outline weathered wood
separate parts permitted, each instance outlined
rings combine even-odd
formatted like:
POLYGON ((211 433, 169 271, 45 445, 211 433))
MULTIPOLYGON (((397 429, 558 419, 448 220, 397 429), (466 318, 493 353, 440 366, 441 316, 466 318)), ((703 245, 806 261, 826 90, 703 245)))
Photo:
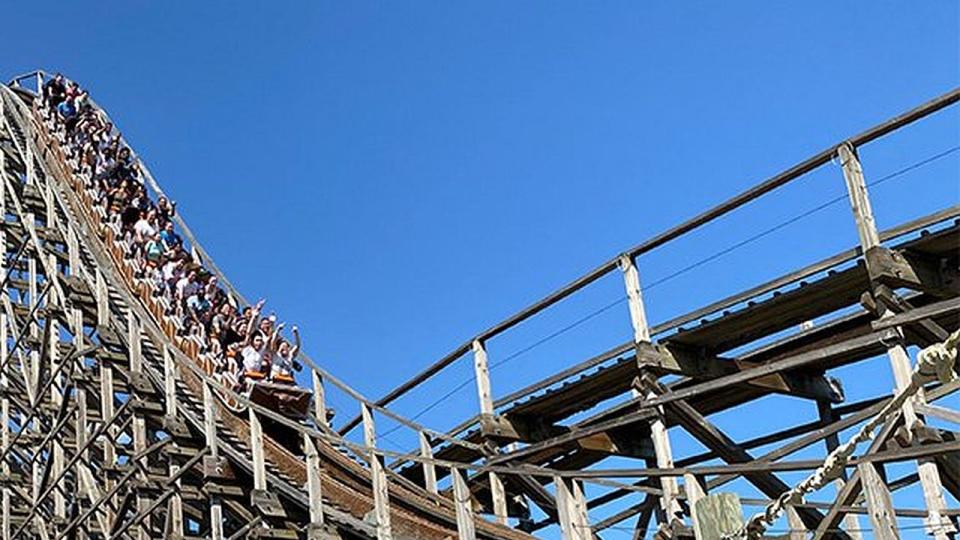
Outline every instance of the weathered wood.
POLYGON ((893 509, 892 499, 883 479, 878 473, 874 464, 870 463, 862 463, 857 466, 866 496, 866 503, 872 527, 872 532, 876 540, 899 540, 899 534, 893 509))
MULTIPOLYGON (((435 464, 431 461, 425 461, 422 463, 424 482, 424 486, 430 493, 438 494, 437 478, 435 464)), ((418 436, 420 447, 420 456, 429 460, 433 460, 433 455, 432 446, 427 434, 421 431, 418 436)))
POLYGON ((364 444, 370 451, 368 455, 369 466, 374 502, 374 515, 378 540, 392 540, 392 532, 390 516, 389 497, 388 486, 382 458, 373 451, 376 447, 376 433, 373 415, 366 403, 361 403, 361 413, 363 418, 364 436, 364 444))
POLYGON ((642 297, 639 275, 634 258, 625 254, 620 256, 619 266, 623 274, 631 320, 634 333, 634 342, 638 344, 650 342, 650 331, 648 325, 642 297))
POLYGON ((684 482, 683 484, 686 501, 690 511, 691 522, 695 532, 697 528, 698 517, 696 511, 696 507, 697 503, 706 496, 706 490, 700 479, 692 474, 688 473, 683 475, 684 482))
MULTIPOLYGON (((862 168, 854 147, 850 142, 839 145, 837 150, 857 228, 861 248, 865 254, 880 247, 880 240, 870 203, 868 191, 862 168)), ((929 517, 926 522, 928 532, 938 540, 946 540, 955 530, 949 519, 942 515, 946 505, 936 463, 933 459, 919 460, 917 465, 929 517)), ((911 374, 911 363, 905 347, 901 340, 889 342, 887 352, 898 391, 902 390, 909 385, 911 374)), ((907 428, 912 431, 916 426, 922 426, 922 422, 915 412, 915 405, 925 403, 924 391, 920 389, 913 398, 903 404, 902 411, 907 428)), ((878 261, 874 258, 866 257, 866 263, 872 275, 882 274, 882 269, 871 267, 878 261)), ((881 319, 892 316, 892 312, 886 311, 881 315, 881 319)), ((897 337, 902 337, 902 332, 899 327, 894 327, 897 337)))
POLYGON ((320 457, 313 439, 309 435, 303 434, 303 442, 306 459, 307 485, 309 504, 310 526, 317 528, 323 527, 325 521, 323 507, 320 462, 320 457))
POLYGON ((263 433, 261 423, 257 414, 252 407, 248 407, 248 420, 250 432, 250 445, 252 454, 253 476, 253 489, 259 491, 265 491, 267 487, 265 461, 263 444, 263 433))
POLYGON ((465 480, 463 472, 457 469, 451 469, 451 473, 454 492, 454 500, 456 513, 458 536, 458 540, 475 540, 476 536, 471 494, 465 480))

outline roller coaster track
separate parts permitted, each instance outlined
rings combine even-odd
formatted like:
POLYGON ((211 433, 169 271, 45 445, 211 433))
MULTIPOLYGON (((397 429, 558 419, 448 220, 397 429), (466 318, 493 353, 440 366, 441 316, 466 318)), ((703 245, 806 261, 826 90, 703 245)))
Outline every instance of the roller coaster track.
MULTIPOLYGON (((957 89, 827 149, 726 202, 615 257, 556 292, 476 336, 379 400, 368 399, 304 356, 313 378, 314 404, 307 420, 293 421, 229 391, 204 372, 197 342, 183 335, 129 261, 112 227, 75 174, 56 134, 49 131, 34 102, 45 73, 35 71, 0 87, 0 200, 5 217, 0 234, 5 294, 0 319, 0 444, 3 452, 1 538, 235 538, 522 539, 553 526, 564 539, 585 540, 615 530, 641 539, 654 526, 661 538, 717 538, 704 529, 706 507, 733 480, 745 480, 748 488, 737 488, 738 505, 764 505, 790 488, 777 473, 816 470, 821 460, 784 460, 790 454, 822 444, 824 454, 837 446, 841 434, 875 416, 892 394, 846 403, 843 390, 827 371, 887 356, 899 386, 910 363, 908 347, 935 345, 960 327, 960 215, 955 178, 945 178, 943 194, 953 206, 882 232, 875 228, 857 148, 957 103, 957 89), (860 245, 789 274, 657 325, 647 323, 639 277, 639 257, 832 161, 838 162, 849 191, 860 245), (619 269, 624 283, 634 338, 522 389, 495 399, 487 343, 619 269), (466 358, 474 365, 479 413, 448 432, 434 431, 387 408, 398 398, 421 387, 440 371, 466 358), (819 420, 785 427, 748 441, 734 441, 708 417, 772 395, 814 403, 819 420), (418 435, 420 447, 404 455, 377 447, 376 417, 387 418, 418 435), (355 400, 362 414, 334 426, 324 403, 325 385, 334 385, 355 400), (697 455, 673 456, 670 431, 682 430, 706 449, 697 455), (605 465, 611 457, 642 460, 643 468, 615 469, 605 465), (350 435, 362 425, 363 443, 350 435)), ((960 441, 954 431, 929 425, 927 418, 958 424, 960 413, 937 402, 960 388, 958 382, 932 382, 885 424, 869 448, 851 464, 834 500, 790 505, 786 520, 794 538, 860 538, 859 529, 870 529, 880 538, 911 537, 904 519, 922 518, 925 532, 940 540, 955 534, 960 496, 960 441), (893 507, 890 492, 919 485, 925 508, 893 507), (917 473, 882 483, 887 463, 914 462, 917 473)), ((178 216, 178 224, 199 260, 215 272, 240 304, 245 302, 178 216)), ((141 162, 150 190, 162 195, 161 187, 141 162)))

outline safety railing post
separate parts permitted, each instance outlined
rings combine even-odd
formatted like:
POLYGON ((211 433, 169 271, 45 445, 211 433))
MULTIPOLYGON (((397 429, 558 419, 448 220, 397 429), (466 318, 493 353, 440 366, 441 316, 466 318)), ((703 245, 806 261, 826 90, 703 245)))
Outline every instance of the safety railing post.
MULTIPOLYGON (((638 351, 641 344, 650 344, 651 337, 642 296, 639 272, 634 257, 627 254, 620 255, 618 266, 623 274, 634 338, 634 344, 638 351)), ((656 456, 657 468, 673 468, 672 450, 662 408, 657 407, 658 414, 650 422, 651 438, 656 456)), ((660 480, 661 488, 660 505, 662 512, 657 514, 662 524, 667 525, 681 514, 682 510, 679 503, 679 484, 675 477, 663 476, 660 480)), ((638 388, 633 388, 634 399, 657 397, 653 392, 644 393, 638 388)))
MULTIPOLYGON (((485 343, 478 339, 473 341, 472 346, 474 361, 475 376, 480 409, 481 422, 494 420, 494 411, 487 353, 485 343)), ((506 495, 502 481, 496 473, 488 472, 493 511, 498 523, 507 524, 507 514, 506 495)))
POLYGON ((323 528, 325 521, 323 507, 320 462, 319 454, 315 442, 306 432, 303 436, 303 442, 306 459, 307 487, 309 501, 310 529, 318 531, 323 528))
MULTIPOLYGON (((855 148, 849 143, 843 143, 837 147, 837 155, 844 177, 862 251, 872 279, 871 250, 880 249, 880 240, 873 213, 862 167, 855 148)), ((924 458, 917 461, 918 475, 920 480, 928 514, 925 522, 928 533, 938 540, 947 540, 956 530, 947 516, 943 515, 946 505, 937 464, 933 458, 924 458)), ((909 385, 912 371, 911 362, 902 341, 888 345, 887 352, 897 389, 902 390, 909 385)), ((926 402, 922 387, 912 399, 905 402, 901 409, 909 433, 916 428, 922 428, 922 418, 918 417, 915 406, 926 402)), ((883 501, 882 493, 867 494, 867 501, 883 501)), ((883 310, 879 318, 884 319, 895 315, 889 310, 883 310)), ((868 492, 871 488, 870 484, 863 482, 864 490, 868 492)), ((894 330, 902 336, 902 328, 898 326, 894 330)))
MULTIPOLYGON (((216 425, 217 417, 213 394, 209 382, 203 381, 204 436, 209 453, 208 459, 211 467, 218 467, 219 453, 216 425)), ((210 534, 212 540, 224 540, 222 503, 219 494, 213 493, 210 497, 210 534)), ((205 469, 209 468, 205 463, 205 469)))
POLYGON ((454 499, 457 523, 458 537, 459 540, 475 540, 476 536, 471 494, 466 482, 463 471, 456 468, 450 468, 452 478, 454 499))
POLYGON ((312 382, 314 394, 313 396, 314 404, 314 412, 316 420, 321 427, 325 426, 329 428, 329 423, 327 417, 327 413, 325 395, 325 390, 322 376, 316 371, 312 371, 312 382))
POLYGON ((376 454, 376 433, 373 415, 370 409, 365 403, 360 403, 363 423, 364 442, 368 450, 368 454, 374 502, 374 513, 378 540, 392 540, 392 532, 390 520, 389 497, 388 486, 383 462, 380 456, 376 454))
POLYGON ((422 464, 424 479, 424 487, 430 492, 434 494, 438 494, 437 479, 435 466, 432 461, 433 455, 431 442, 426 432, 420 431, 418 435, 420 447, 420 455, 425 459, 422 464))

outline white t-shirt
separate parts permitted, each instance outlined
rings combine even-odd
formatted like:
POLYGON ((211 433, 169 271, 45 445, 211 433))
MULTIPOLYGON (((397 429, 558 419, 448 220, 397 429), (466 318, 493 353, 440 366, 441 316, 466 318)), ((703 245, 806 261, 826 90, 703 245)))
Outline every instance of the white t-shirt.
POLYGON ((241 350, 241 355, 243 359, 243 367, 244 371, 260 371, 262 362, 262 355, 261 351, 254 348, 253 346, 248 345, 241 350))
POLYGON ((151 225, 149 221, 145 219, 139 219, 134 226, 134 230, 136 234, 142 238, 152 238, 156 233, 155 228, 151 225))

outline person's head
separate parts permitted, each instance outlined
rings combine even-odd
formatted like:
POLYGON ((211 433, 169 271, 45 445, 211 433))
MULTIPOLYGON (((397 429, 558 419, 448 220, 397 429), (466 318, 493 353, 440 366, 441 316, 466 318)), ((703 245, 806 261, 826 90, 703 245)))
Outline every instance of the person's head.
POLYGON ((153 240, 158 243, 161 242, 161 237, 159 233, 155 233, 153 237, 153 240))
POLYGON ((164 230, 169 233, 173 233, 174 231, 174 225, 172 222, 168 221, 164 226, 164 230))
POLYGON ((119 158, 125 160, 129 159, 131 154, 130 155, 130 150, 128 147, 124 147, 119 150, 119 158))
POLYGON ((196 281, 197 275, 197 274, 196 270, 190 270, 187 275, 187 279, 191 282, 196 281))
POLYGON ((54 80, 59 83, 63 83, 64 79, 64 76, 60 73, 56 73, 54 77, 54 80))
POLYGON ((278 347, 278 353, 284 356, 285 356, 289 353, 290 349, 290 347, 289 343, 285 341, 281 341, 278 347))
POLYGON ((251 341, 252 345, 255 349, 260 349, 264 344, 264 337, 262 333, 256 332, 252 337, 251 341))

